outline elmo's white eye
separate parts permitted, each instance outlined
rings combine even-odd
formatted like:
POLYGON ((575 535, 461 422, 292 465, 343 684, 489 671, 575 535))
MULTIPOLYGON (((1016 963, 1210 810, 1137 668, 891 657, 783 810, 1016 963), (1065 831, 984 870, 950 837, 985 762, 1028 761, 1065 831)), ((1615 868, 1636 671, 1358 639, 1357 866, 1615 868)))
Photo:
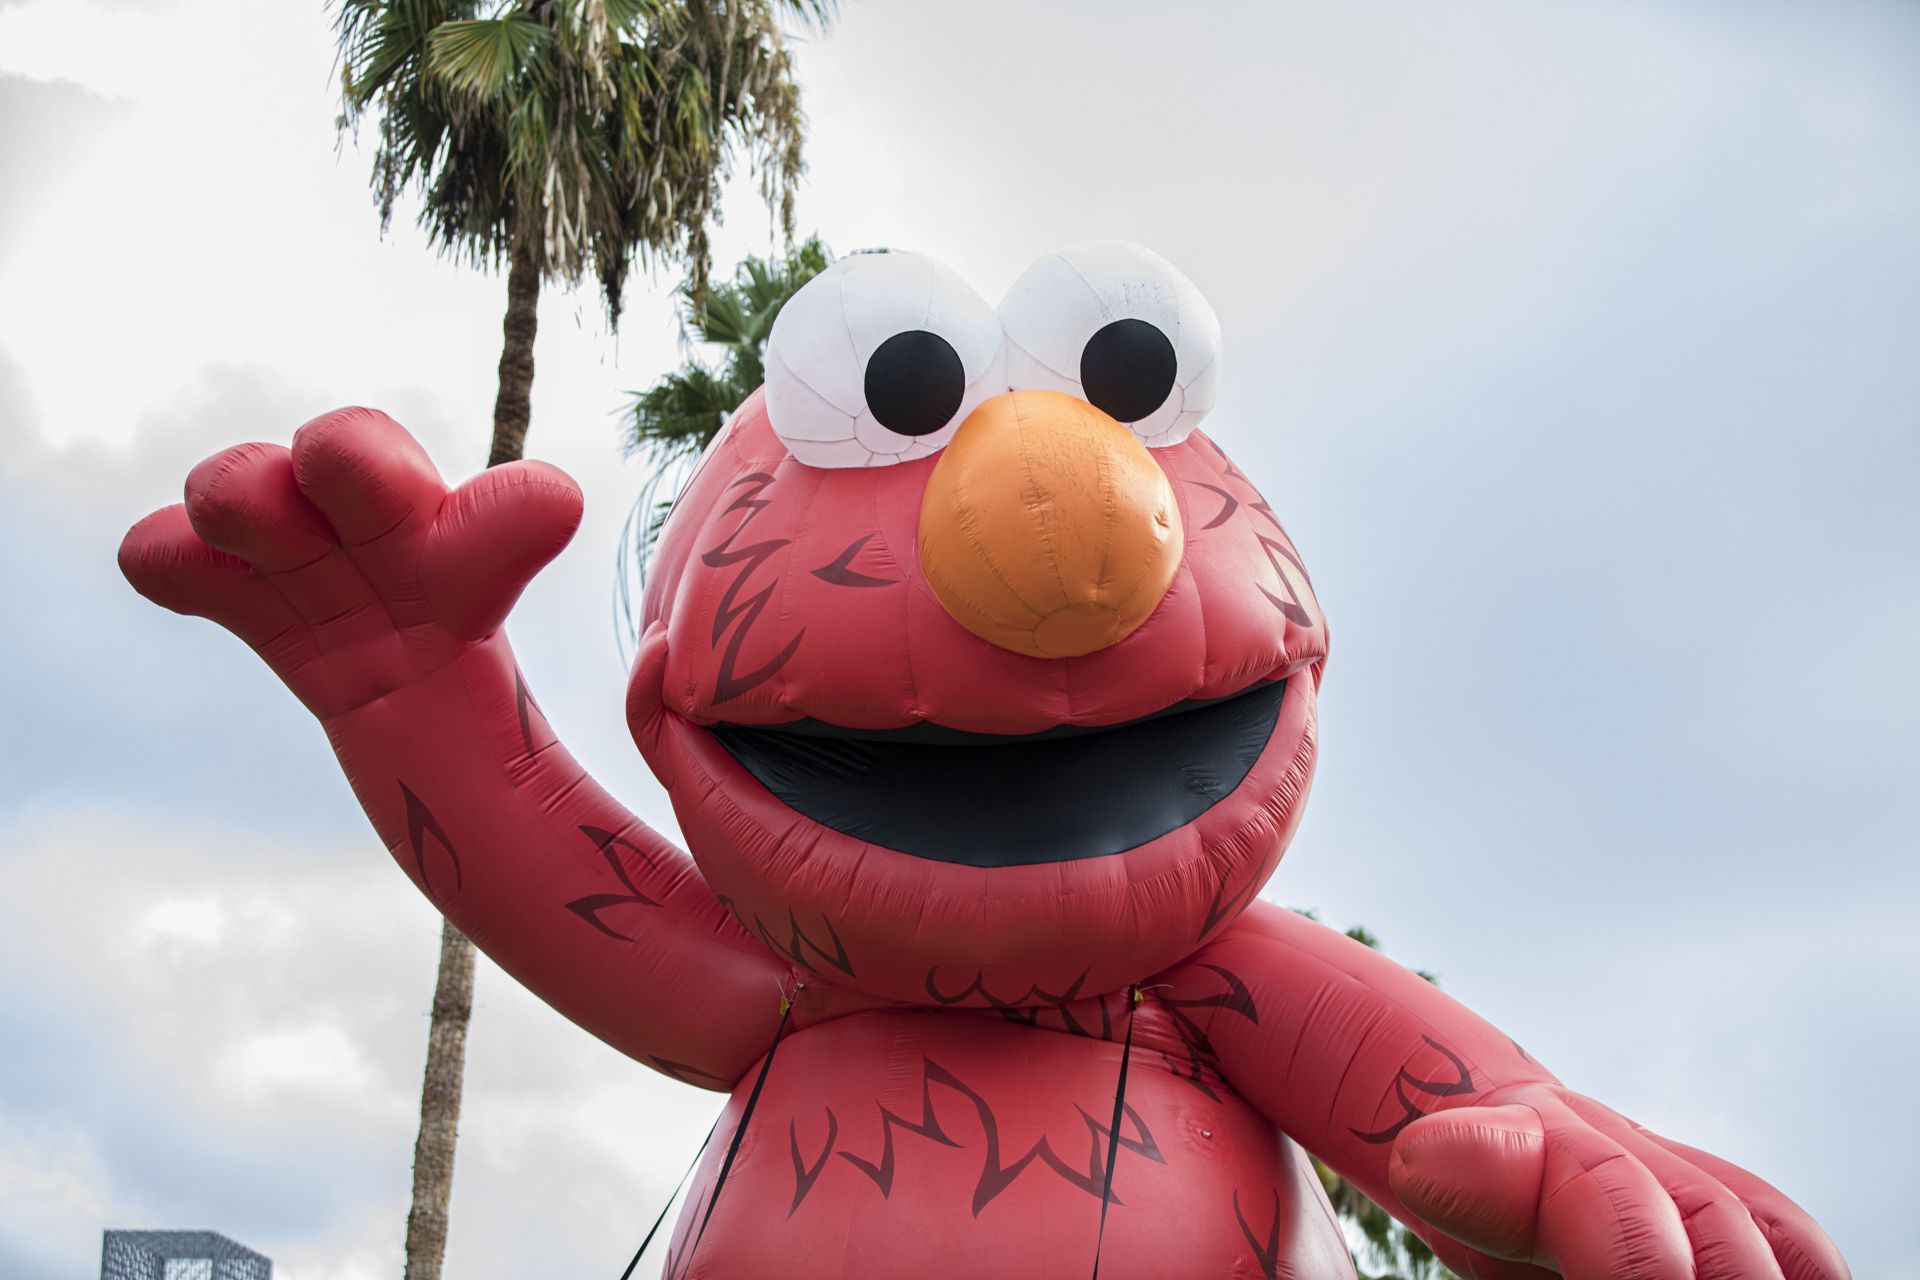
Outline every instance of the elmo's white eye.
POLYGON ((996 312, 950 269, 921 253, 859 253, 840 260, 802 287, 782 308, 770 334, 766 358, 766 404, 772 428, 800 463, 823 468, 878 466, 928 456, 948 442, 957 426, 980 402, 1007 389, 1002 335, 996 312))
POLYGON ((1079 396, 1127 426, 1150 448, 1180 443, 1213 406, 1219 375, 1220 328, 1214 311, 1191 282, 1158 254, 1127 241, 1099 241, 1066 249, 1039 259, 1012 287, 998 310, 1006 338, 1009 383, 1016 389, 1053 389, 1079 396))

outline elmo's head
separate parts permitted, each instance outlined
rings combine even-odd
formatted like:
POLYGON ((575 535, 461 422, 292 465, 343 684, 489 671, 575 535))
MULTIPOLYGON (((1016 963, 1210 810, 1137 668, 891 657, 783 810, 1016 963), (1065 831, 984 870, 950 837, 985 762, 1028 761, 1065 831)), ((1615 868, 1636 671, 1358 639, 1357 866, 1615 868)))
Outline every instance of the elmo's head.
POLYGON ((1232 919, 1268 878, 1298 821, 1315 758, 1315 691, 1326 653, 1326 630, 1301 560, 1270 507, 1218 446, 1194 429, 1212 405, 1219 372, 1218 321, 1193 286, 1160 257, 1136 246, 1106 241, 1049 255, 1027 271, 996 311, 940 263, 915 253, 855 254, 813 279, 782 310, 767 348, 767 383, 733 415, 675 505, 661 537, 643 608, 648 623, 629 691, 629 721, 708 880, 750 930, 809 970, 875 995, 923 1003, 1011 1006, 1113 989, 1174 962, 1232 919))

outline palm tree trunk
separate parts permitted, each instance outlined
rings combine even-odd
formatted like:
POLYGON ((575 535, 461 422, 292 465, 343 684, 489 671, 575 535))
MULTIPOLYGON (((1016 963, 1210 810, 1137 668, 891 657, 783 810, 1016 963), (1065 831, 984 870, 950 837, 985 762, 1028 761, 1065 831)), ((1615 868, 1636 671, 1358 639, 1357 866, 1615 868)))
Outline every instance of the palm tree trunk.
POLYGON ((518 235, 510 257, 508 280, 508 304, 503 324, 503 346, 498 369, 498 385, 489 466, 521 459, 530 417, 530 396, 534 373, 533 347, 537 330, 537 306, 540 288, 540 275, 531 246, 518 235))
MULTIPOLYGON (((405 1245, 405 1280, 440 1280, 448 1231, 449 1211, 462 1092, 466 1040, 472 1012, 475 964, 474 945, 448 920, 443 927, 414 1159, 412 1195, 405 1245)), ((540 273, 530 246, 516 242, 509 261, 508 291, 489 466, 521 459, 529 421, 540 273)))
POLYGON ((439 1280, 446 1244, 455 1149, 461 1102, 466 1041, 472 1008, 475 960, 473 944, 448 920, 443 929, 421 1099, 420 1120, 414 1156, 412 1198, 405 1243, 405 1280, 439 1280))

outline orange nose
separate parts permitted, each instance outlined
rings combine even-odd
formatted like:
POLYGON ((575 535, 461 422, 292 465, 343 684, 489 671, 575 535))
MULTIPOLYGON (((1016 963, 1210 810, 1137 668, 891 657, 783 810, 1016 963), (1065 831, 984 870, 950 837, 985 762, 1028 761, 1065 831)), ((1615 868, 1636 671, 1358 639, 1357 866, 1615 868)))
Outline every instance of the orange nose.
POLYGON ((940 456, 925 489, 918 527, 920 566, 947 613, 974 634, 1009 651, 1045 658, 1075 657, 1113 645, 1144 623, 1167 591, 1180 561, 1184 533, 1170 484, 1148 451, 1130 431, 1082 399, 1052 391, 1022 390, 990 398, 969 415, 940 456))

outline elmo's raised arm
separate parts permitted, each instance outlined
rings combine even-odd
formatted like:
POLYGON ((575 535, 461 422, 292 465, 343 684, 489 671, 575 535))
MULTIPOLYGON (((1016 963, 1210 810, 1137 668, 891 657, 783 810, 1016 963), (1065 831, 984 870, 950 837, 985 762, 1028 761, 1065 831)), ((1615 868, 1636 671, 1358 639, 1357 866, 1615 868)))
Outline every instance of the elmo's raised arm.
POLYGON ((558 743, 519 672, 500 625, 527 581, 567 543, 580 517, 580 493, 565 474, 537 462, 497 467, 450 492, 416 442, 383 414, 350 408, 303 426, 291 447, 246 444, 210 458, 188 477, 185 504, 153 513, 126 535, 120 565, 138 591, 170 610, 212 618, 251 646, 320 720, 358 798, 402 870, 457 927, 537 995, 603 1040, 667 1073, 710 1087, 729 1087, 764 1048, 778 1018, 782 967, 728 915, 687 857, 605 794, 558 743))

